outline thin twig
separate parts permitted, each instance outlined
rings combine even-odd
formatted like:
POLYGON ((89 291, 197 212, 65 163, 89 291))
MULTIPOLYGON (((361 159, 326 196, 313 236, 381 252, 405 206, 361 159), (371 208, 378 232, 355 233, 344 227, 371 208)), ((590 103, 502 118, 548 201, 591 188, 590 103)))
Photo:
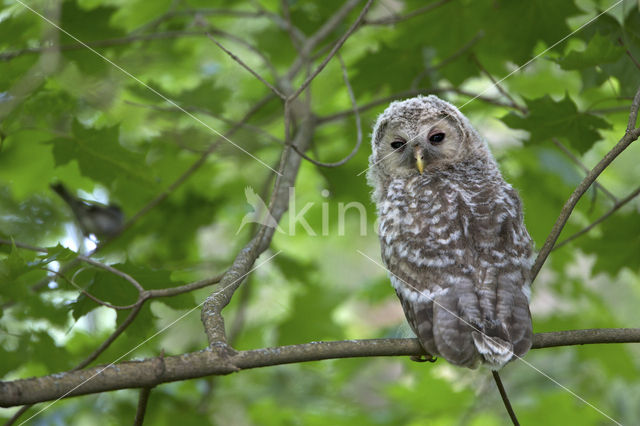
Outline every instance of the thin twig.
POLYGON ((149 299, 164 297, 169 297, 189 292, 209 286, 219 283, 224 275, 224 273, 212 277, 190 283, 175 287, 160 289, 149 290, 145 293, 149 299))
POLYGON ((501 396, 503 402, 511 420, 514 426, 519 426, 519 423, 515 413, 512 407, 509 399, 502 382, 499 374, 497 370, 492 370, 492 374, 501 396))
MULTIPOLYGON (((201 113, 230 125, 234 126, 238 125, 246 129, 255 133, 260 134, 273 141, 283 146, 284 141, 265 130, 260 127, 244 122, 240 122, 218 115, 214 114, 210 111, 208 109, 196 106, 185 106, 182 107, 188 111, 201 113)), ((164 106, 145 104, 127 100, 123 103, 133 106, 150 109, 163 112, 181 112, 178 108, 170 105, 164 106)))
POLYGON ((284 18, 283 21, 284 27, 287 32, 294 47, 300 54, 304 43, 305 39, 304 35, 292 24, 288 2, 288 0, 281 0, 280 4, 282 12, 284 18))
POLYGON ((83 369, 100 356, 126 329, 135 319, 143 307, 144 301, 143 299, 141 302, 136 305, 126 318, 106 340, 101 343, 101 345, 75 367, 72 371, 83 369))
POLYGON ((145 290, 140 283, 128 274, 117 269, 111 266, 94 260, 86 256, 82 255, 78 255, 77 258, 82 261, 96 267, 104 270, 111 273, 124 279, 133 285, 138 291, 140 293, 144 292, 145 290))
POLYGON ((482 65, 478 59, 475 54, 471 54, 470 56, 478 68, 488 77, 499 92, 509 100, 513 108, 519 110, 522 114, 526 114, 529 110, 525 107, 520 105, 516 101, 499 83, 486 68, 482 65))
MULTIPOLYGON (((582 170, 588 174, 589 170, 580 159, 573 154, 569 149, 556 138, 551 138, 553 143, 582 170)), ((595 181, 594 186, 601 190, 604 193, 612 200, 616 203, 618 202, 618 198, 597 181, 595 181)), ((628 109, 628 107, 625 108, 628 109)))
POLYGON ((457 50, 452 54, 436 64, 432 66, 427 67, 419 74, 415 77, 410 86, 412 90, 416 90, 424 77, 430 73, 445 66, 454 61, 464 54, 468 51, 472 49, 475 44, 484 37, 485 34, 483 30, 479 30, 474 36, 471 40, 457 50))
POLYGON ((302 152, 300 152, 294 145, 293 149, 298 154, 315 165, 323 167, 338 167, 344 164, 352 158, 358 151, 362 142, 362 132, 361 119, 358 110, 357 102, 351 85, 349 81, 346 67, 340 54, 338 52, 337 57, 341 66, 343 79, 349 95, 356 121, 357 137, 356 144, 350 153, 340 161, 329 163, 321 162, 311 158, 302 152))
POLYGON ((140 33, 151 29, 155 29, 160 23, 178 16, 207 16, 211 15, 237 17, 238 18, 260 18, 266 14, 262 11, 258 11, 212 8, 201 8, 197 9, 190 9, 174 10, 170 11, 134 30, 133 33, 140 33))
POLYGON ((374 0, 368 0, 355 22, 350 27, 347 31, 338 41, 323 61, 307 78, 301 85, 288 99, 292 100, 296 99, 307 87, 313 80, 325 67, 332 58, 355 30, 362 22, 371 5, 374 0))
POLYGON ((377 19, 373 20, 365 20, 363 24, 376 26, 381 25, 387 25, 394 24, 408 20, 412 18, 429 12, 453 0, 440 0, 430 4, 407 13, 403 15, 395 15, 387 17, 377 19))
MULTIPOLYGON (((495 99, 482 96, 478 96, 472 93, 453 87, 447 88, 430 88, 410 90, 396 93, 391 95, 380 98, 365 104, 358 107, 358 112, 362 113, 367 110, 374 108, 380 105, 388 104, 390 101, 417 96, 418 95, 430 93, 449 93, 449 92, 476 99, 498 106, 503 107, 512 108, 512 104, 507 104, 495 99)), ((354 113, 354 109, 349 109, 322 117, 318 117, 316 121, 319 126, 327 123, 345 118, 354 113)))
MULTIPOLYGON (((218 138, 205 153, 204 153, 170 185, 161 193, 142 208, 129 220, 124 225, 120 233, 129 228, 143 216, 168 197, 172 193, 205 163, 209 156, 216 148, 223 138, 218 138)), ((227 138, 231 137, 236 131, 240 129, 245 122, 265 105, 273 98, 273 94, 268 94, 259 101, 230 129, 224 134, 227 138)), ((109 240, 97 248, 103 247, 109 240)))
POLYGON ((152 388, 150 387, 144 387, 140 389, 139 394, 138 404, 136 414, 134 421, 134 426, 142 426, 143 424, 148 402, 152 388))
POLYGON ((563 246, 581 236, 587 233, 608 218, 619 209, 626 204, 639 195, 640 195, 640 187, 639 187, 626 197, 615 204, 612 208, 599 218, 595 221, 581 230, 568 237, 564 240, 554 246, 553 251, 563 246))
POLYGON ((47 268, 41 268, 44 270, 57 276, 61 278, 97 304, 116 310, 128 310, 134 307, 138 302, 125 306, 115 305, 97 298, 74 282, 73 279, 68 278, 67 276, 57 271, 47 268))
POLYGON ((286 96, 280 92, 277 88, 267 81, 254 70, 245 63, 237 56, 227 49, 212 36, 210 32, 207 32, 207 37, 211 40, 222 50, 229 56, 249 72, 266 86, 272 91, 279 97, 284 100, 286 99, 286 96))
POLYGON ((640 62, 634 57, 632 53, 626 46, 622 38, 618 38, 617 40, 620 45, 625 48, 625 51, 626 53, 637 68, 640 70, 640 62))
POLYGON ((531 270, 532 281, 534 280, 550 253, 573 210, 582 196, 607 166, 631 144, 640 137, 640 128, 635 128, 639 107, 640 109, 640 88, 639 88, 632 103, 626 131, 624 136, 618 142, 600 161, 587 175, 574 191, 569 198, 563 207, 558 218, 539 253, 531 270))

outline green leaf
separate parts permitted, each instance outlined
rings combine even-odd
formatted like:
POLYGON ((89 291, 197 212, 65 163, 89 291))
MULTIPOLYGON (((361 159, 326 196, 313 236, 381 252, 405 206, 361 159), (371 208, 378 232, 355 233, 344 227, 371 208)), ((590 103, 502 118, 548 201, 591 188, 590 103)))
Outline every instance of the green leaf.
POLYGON ((150 183, 154 181, 145 166, 144 156, 121 146, 119 142, 119 131, 117 126, 107 127, 100 129, 85 128, 78 121, 74 121, 72 137, 57 137, 45 143, 52 145, 56 166, 61 166, 76 160, 83 175, 101 183, 106 187, 112 187, 114 181, 118 180, 150 183))
POLYGON ((590 40, 585 50, 580 52, 572 51, 566 56, 556 60, 564 70, 580 70, 586 68, 591 68, 606 63, 611 63, 618 60, 624 52, 624 48, 608 37, 604 36, 598 33, 590 40))
POLYGON ((636 213, 627 214, 618 214, 610 218, 598 226, 599 237, 591 236, 587 238, 585 242, 576 241, 585 252, 597 255, 593 273, 606 272, 614 276, 624 268, 628 268, 635 272, 640 271, 640 214, 636 213))
POLYGON ((522 129, 530 132, 529 142, 537 144, 549 140, 554 137, 567 140, 573 148, 582 154, 589 150, 600 137, 598 130, 612 128, 611 124, 605 120, 592 114, 579 111, 568 93, 562 100, 556 102, 549 95, 536 99, 525 99, 529 113, 525 116, 512 112, 501 118, 506 125, 515 129, 522 129))

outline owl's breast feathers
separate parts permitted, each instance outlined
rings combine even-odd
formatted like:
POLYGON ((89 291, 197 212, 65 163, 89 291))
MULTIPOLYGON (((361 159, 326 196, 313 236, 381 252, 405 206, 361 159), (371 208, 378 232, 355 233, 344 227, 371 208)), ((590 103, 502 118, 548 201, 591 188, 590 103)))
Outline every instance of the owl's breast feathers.
POLYGON ((503 180, 497 169, 484 170, 480 173, 469 173, 467 168, 390 181, 381 195, 378 205, 380 238, 383 259, 391 273, 391 281, 400 299, 409 322, 424 348, 432 355, 440 355, 454 364, 473 368, 482 362, 497 370, 516 356, 520 357, 530 349, 532 340, 531 318, 528 306, 531 258, 531 240, 524 225, 521 203, 515 190, 503 180))

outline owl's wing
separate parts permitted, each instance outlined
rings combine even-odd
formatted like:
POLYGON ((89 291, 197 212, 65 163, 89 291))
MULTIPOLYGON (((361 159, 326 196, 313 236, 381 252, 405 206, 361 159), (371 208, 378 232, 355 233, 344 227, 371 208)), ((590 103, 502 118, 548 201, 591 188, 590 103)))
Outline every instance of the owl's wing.
POLYGON ((472 307, 465 312, 466 317, 478 328, 471 333, 476 349, 487 363, 498 368, 507 363, 515 355, 522 356, 530 349, 532 341, 532 330, 528 299, 529 290, 531 258, 531 240, 524 225, 521 202, 516 192, 509 186, 505 185, 483 212, 481 207, 476 209, 470 223, 468 237, 472 243, 468 248, 473 253, 472 274, 473 288, 457 291, 461 304, 472 307))
POLYGON ((529 259, 531 254, 530 239, 523 224, 520 202, 514 190, 500 189, 505 193, 494 201, 493 196, 481 203, 471 202, 460 195, 450 194, 438 198, 441 204, 436 211, 426 210, 412 218, 415 222, 401 228, 393 243, 382 237, 383 257, 391 273, 391 281, 401 301, 407 319, 426 351, 433 355, 440 355, 454 364, 474 368, 481 360, 498 368, 510 360, 514 353, 521 357, 531 346, 531 323, 527 298, 523 289, 528 282, 529 259))

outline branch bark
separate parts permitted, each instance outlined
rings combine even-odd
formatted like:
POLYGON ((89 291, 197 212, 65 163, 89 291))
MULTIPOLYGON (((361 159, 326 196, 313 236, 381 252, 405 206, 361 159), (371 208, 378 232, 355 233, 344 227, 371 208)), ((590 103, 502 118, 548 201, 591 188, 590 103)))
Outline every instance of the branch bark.
MULTIPOLYGON (((55 400, 67 397, 130 388, 152 387, 162 383, 185 380, 213 375, 224 375, 243 370, 278 365, 332 359, 383 356, 417 356, 426 355, 417 339, 370 339, 358 340, 319 342, 235 352, 231 351, 223 352, 209 349, 170 357, 161 356, 140 361, 132 361, 95 367, 85 370, 55 374, 43 377, 0 382, 0 406, 7 407, 55 400)), ((561 346, 609 343, 640 343, 640 328, 630 329, 592 329, 539 333, 534 335, 533 350, 561 346)))

